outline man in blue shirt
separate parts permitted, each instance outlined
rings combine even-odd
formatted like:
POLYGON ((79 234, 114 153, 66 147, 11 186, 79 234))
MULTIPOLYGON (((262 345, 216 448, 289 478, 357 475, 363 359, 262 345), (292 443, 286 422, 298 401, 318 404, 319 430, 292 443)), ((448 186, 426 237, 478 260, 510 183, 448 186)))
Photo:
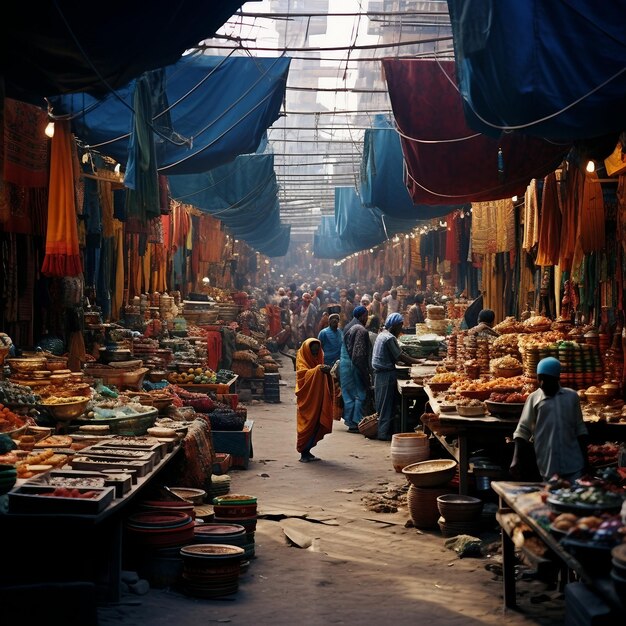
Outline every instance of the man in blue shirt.
POLYGON ((379 416, 378 425, 378 439, 387 441, 391 440, 393 432, 393 421, 395 406, 399 397, 397 389, 397 372, 395 365, 398 360, 409 365, 421 362, 402 351, 397 339, 402 330, 404 320, 402 315, 398 313, 391 313, 385 321, 385 329, 377 336, 373 350, 372 365, 375 375, 374 389, 376 410, 379 416))
POLYGON ((340 319, 339 314, 331 314, 328 318, 328 326, 319 332, 318 338, 321 343, 324 355, 324 364, 331 366, 340 358, 341 346, 342 345, 343 333, 338 327, 340 319))

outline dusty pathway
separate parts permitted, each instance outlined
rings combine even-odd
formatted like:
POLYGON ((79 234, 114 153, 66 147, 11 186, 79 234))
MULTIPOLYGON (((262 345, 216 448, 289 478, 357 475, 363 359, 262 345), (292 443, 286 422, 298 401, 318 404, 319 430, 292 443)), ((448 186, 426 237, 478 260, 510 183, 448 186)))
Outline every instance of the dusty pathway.
POLYGON ((372 513, 362 504, 362 497, 372 490, 404 485, 404 478, 391 467, 388 443, 367 440, 360 435, 347 433, 343 422, 313 450, 323 461, 306 464, 299 463, 295 447, 295 404, 293 394, 294 375, 290 361, 282 369, 281 404, 249 404, 248 416, 255 421, 253 436, 254 458, 247 470, 231 471, 231 492, 250 494, 258 497, 260 518, 256 534, 256 557, 241 578, 239 593, 225 600, 195 600, 171 589, 150 591, 146 596, 125 595, 122 604, 100 609, 100 623, 104 626, 159 625, 196 626, 200 624, 224 623, 247 625, 393 624, 397 626, 417 624, 500 624, 560 624, 563 619, 563 602, 539 582, 522 582, 517 585, 522 612, 502 612, 502 580, 484 567, 497 561, 497 555, 491 559, 460 559, 446 547, 439 532, 421 532, 404 526, 409 517, 405 507, 394 513, 372 513), (296 547, 286 539, 285 530, 305 547, 296 547))

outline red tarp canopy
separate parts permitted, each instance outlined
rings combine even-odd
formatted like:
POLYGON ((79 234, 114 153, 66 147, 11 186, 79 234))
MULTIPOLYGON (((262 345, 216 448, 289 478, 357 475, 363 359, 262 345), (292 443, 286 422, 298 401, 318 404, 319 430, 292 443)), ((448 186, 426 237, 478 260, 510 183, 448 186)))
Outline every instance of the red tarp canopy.
POLYGON ((437 204, 487 201, 523 194, 531 178, 542 178, 557 167, 569 149, 569 145, 551 143, 542 139, 510 133, 495 139, 477 133, 469 127, 465 121, 461 97, 456 86, 454 62, 406 59, 383 59, 383 65, 395 119, 400 134, 406 167, 405 181, 414 204, 437 204), (499 148, 503 153, 499 164, 499 148))

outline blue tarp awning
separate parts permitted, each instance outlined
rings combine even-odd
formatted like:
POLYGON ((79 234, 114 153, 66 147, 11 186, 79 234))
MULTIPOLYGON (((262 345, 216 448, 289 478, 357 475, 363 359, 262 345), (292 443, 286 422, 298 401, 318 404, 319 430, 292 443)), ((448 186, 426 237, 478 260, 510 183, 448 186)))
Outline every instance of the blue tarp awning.
POLYGON ((444 216, 457 209, 466 208, 468 205, 417 205, 413 203, 404 181, 404 162, 400 138, 387 116, 377 115, 374 122, 375 127, 365 131, 363 155, 361 165, 361 198, 364 206, 376 207, 386 215, 402 219, 409 216, 425 220, 444 216))
POLYGON ((423 221, 417 218, 402 219, 394 218, 384 214, 377 207, 366 207, 362 205, 361 200, 353 187, 335 187, 335 217, 324 216, 314 237, 314 255, 319 258, 342 258, 349 254, 369 248, 383 242, 395 234, 410 231, 423 221))
MULTIPOLYGON (((255 152, 268 127, 277 119, 284 96, 290 58, 209 57, 196 55, 184 57, 173 65, 150 73, 153 86, 153 127, 157 132, 155 139, 159 172, 165 175, 202 173, 229 162, 239 155, 255 152)), ((128 144, 133 122, 132 103, 136 80, 114 94, 98 100, 86 94, 75 94, 50 98, 54 115, 71 115, 73 131, 81 141, 124 164, 128 159, 128 144)))
POLYGON ((278 187, 274 170, 274 157, 270 154, 255 155, 241 155, 230 163, 200 174, 176 175, 169 177, 170 192, 173 198, 183 203, 190 204, 222 221, 232 234, 263 254, 273 257, 285 255, 289 244, 290 226, 281 223, 278 196, 278 187))
POLYGON ((626 1, 600 2, 596 0, 565 0, 542 2, 522 2, 518 0, 483 0, 479 2, 448 0, 454 43, 457 80, 463 100, 465 117, 470 128, 495 137, 509 129, 555 141, 595 138, 624 130, 624 112, 626 108, 626 42, 624 23, 626 1))

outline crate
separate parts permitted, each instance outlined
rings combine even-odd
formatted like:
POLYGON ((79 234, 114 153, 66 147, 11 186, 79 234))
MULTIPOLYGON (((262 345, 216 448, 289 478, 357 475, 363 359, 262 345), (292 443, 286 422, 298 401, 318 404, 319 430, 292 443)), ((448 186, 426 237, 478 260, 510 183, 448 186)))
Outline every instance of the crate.
POLYGON ((231 467, 237 467, 247 469, 249 463, 249 459, 253 457, 252 434, 254 420, 247 420, 242 431, 212 431, 213 446, 216 453, 219 452, 231 454, 231 467))
POLYGON ((215 475, 222 475, 227 473, 231 466, 232 456, 228 453, 224 453, 220 452, 215 455, 216 459, 213 464, 212 473, 215 475))
POLYGON ((280 389, 279 384, 280 378, 280 374, 276 373, 266 373, 264 377, 264 401, 272 403, 280 403, 280 389))

